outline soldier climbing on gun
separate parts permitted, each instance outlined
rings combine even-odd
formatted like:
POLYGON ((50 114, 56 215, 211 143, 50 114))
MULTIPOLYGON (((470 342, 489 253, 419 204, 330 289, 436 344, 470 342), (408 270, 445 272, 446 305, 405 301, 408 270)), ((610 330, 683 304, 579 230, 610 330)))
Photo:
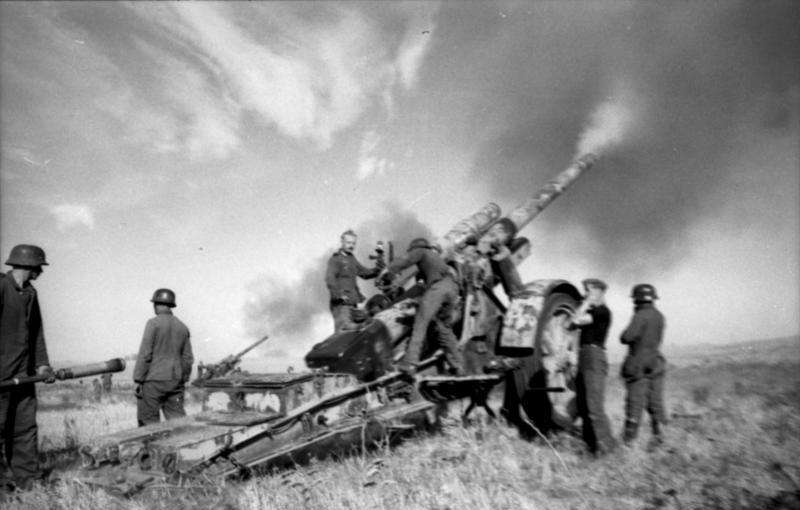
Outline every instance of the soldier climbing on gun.
POLYGON ((405 352, 398 364, 398 369, 408 374, 415 373, 430 325, 434 323, 437 342, 444 349, 447 362, 452 373, 456 375, 463 375, 464 371, 462 357, 458 347, 458 340, 452 328, 452 313, 459 300, 459 289, 451 267, 447 265, 435 248, 425 238, 417 238, 410 242, 406 255, 392 262, 378 278, 388 283, 395 279, 397 273, 415 264, 424 282, 426 289, 420 300, 419 307, 416 313, 411 336, 405 352))

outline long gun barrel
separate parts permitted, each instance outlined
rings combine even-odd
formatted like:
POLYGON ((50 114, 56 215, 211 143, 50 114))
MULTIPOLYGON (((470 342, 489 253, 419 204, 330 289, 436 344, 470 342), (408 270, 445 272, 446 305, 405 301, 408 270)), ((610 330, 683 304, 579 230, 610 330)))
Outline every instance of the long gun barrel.
POLYGON ((246 354, 252 350, 259 345, 266 341, 270 336, 266 335, 237 354, 233 356, 233 360, 239 360, 246 354))
MULTIPOLYGON (((54 374, 56 379, 61 380, 82 378, 107 373, 122 372, 125 368, 126 364, 124 360, 119 358, 115 358, 107 361, 57 370, 54 374)), ((53 374, 42 374, 37 375, 14 378, 0 382, 0 389, 10 388, 24 384, 40 382, 50 378, 53 374)))
POLYGON ((198 371, 197 380, 202 381, 217 377, 222 377, 232 373, 240 361, 242 357, 253 349, 267 340, 270 336, 266 335, 237 354, 228 356, 216 364, 203 365, 201 362, 198 366, 198 371))
POLYGON ((525 202, 512 210, 506 217, 502 218, 489 227, 482 240, 487 241, 492 245, 507 244, 513 236, 529 223, 543 210, 548 206, 571 185, 595 164, 597 157, 593 154, 587 153, 574 160, 570 166, 558 174, 525 202), (495 224, 500 226, 503 228, 495 228, 495 224))

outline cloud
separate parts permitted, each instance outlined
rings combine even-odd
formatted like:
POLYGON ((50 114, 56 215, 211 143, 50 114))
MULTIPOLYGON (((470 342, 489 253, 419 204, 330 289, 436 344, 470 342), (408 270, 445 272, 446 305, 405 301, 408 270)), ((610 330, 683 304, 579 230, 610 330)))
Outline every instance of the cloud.
MULTIPOLYGON (((391 8, 397 36, 379 31, 378 20, 368 9, 331 4, 309 6, 268 4, 250 5, 232 11, 226 5, 199 2, 170 4, 169 9, 159 6, 132 4, 133 9, 145 18, 162 26, 168 36, 175 37, 190 48, 226 95, 240 108, 273 125, 283 134, 295 138, 312 140, 320 149, 330 147, 333 135, 353 124, 379 98, 391 105, 393 84, 399 82, 408 90, 414 86, 431 38, 421 36, 417 29, 421 16, 391 8)), ((421 23, 430 31, 431 23, 421 23)), ((391 26, 384 22, 382 29, 391 26)))
POLYGON ((94 214, 93 210, 90 206, 83 204, 62 204, 50 208, 50 212, 56 220, 58 230, 63 231, 75 227, 84 226, 90 229, 94 229, 94 214))
POLYGON ((373 175, 383 175, 388 170, 394 166, 388 159, 380 157, 376 155, 381 138, 375 131, 369 131, 364 134, 359 151, 359 160, 357 174, 358 180, 363 180, 373 175))

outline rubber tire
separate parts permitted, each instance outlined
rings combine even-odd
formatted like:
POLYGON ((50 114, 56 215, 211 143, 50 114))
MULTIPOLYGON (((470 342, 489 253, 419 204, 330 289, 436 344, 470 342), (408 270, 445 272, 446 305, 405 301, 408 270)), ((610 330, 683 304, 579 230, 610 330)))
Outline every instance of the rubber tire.
MULTIPOLYGON (((541 433, 546 434, 554 430, 560 430, 566 428, 566 424, 573 420, 558 407, 553 405, 556 400, 575 402, 574 382, 573 378, 568 377, 564 385, 559 384, 558 387, 564 387, 564 392, 558 393, 553 393, 541 391, 527 391, 522 399, 522 407, 529 418, 541 433)), ((535 340, 535 350, 533 356, 533 373, 528 386, 534 388, 543 388, 551 385, 548 381, 548 374, 542 362, 544 338, 558 312, 574 312, 578 306, 577 301, 567 293, 557 292, 547 297, 538 322, 535 340)), ((574 342, 573 349, 577 352, 578 335, 576 331, 569 332, 563 331, 572 336, 574 342)))

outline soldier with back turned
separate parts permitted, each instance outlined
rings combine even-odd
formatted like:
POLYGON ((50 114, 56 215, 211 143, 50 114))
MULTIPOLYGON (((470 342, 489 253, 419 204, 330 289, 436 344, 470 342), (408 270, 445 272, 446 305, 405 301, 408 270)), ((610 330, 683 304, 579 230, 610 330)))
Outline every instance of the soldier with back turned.
POLYGON ((662 428, 666 421, 666 416, 663 397, 666 362, 660 350, 665 326, 664 316, 655 306, 654 301, 658 298, 655 288, 649 284, 638 284, 633 287, 631 294, 634 304, 634 314, 629 325, 622 333, 620 338, 622 343, 628 346, 629 350, 621 368, 621 374, 626 384, 627 391, 625 412, 626 418, 623 439, 626 445, 630 445, 637 437, 640 420, 645 408, 650 413, 652 434, 651 447, 659 446, 662 441, 662 428))
POLYGON ((171 311, 176 305, 175 293, 169 289, 163 288, 156 290, 151 300, 156 316, 150 319, 146 324, 133 375, 137 400, 137 419, 139 426, 160 422, 160 415, 162 411, 166 420, 185 416, 184 401, 185 385, 191 374, 193 359, 189 329, 171 311))

